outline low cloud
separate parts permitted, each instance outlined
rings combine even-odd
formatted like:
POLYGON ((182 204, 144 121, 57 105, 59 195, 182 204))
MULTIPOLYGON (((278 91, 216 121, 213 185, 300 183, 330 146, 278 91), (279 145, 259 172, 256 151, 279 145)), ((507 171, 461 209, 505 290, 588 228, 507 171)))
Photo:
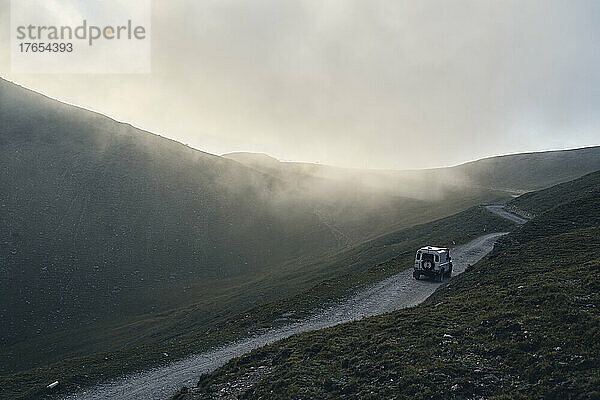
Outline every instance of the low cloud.
MULTIPOLYGON (((10 75, 8 58, 0 60, 0 73, 5 77, 59 99, 87 107, 213 153, 236 151, 263 151, 285 160, 315 161, 345 166, 379 168, 417 168, 450 165, 492 154, 598 144, 600 96, 600 54, 598 47, 600 4, 594 1, 514 1, 492 2, 470 1, 451 2, 431 1, 411 2, 389 1, 275 1, 209 0, 154 2, 152 28, 152 75, 10 75)), ((0 0, 1 26, 8 28, 8 1, 0 0)), ((0 46, 8 47, 8 32, 0 33, 0 46)))

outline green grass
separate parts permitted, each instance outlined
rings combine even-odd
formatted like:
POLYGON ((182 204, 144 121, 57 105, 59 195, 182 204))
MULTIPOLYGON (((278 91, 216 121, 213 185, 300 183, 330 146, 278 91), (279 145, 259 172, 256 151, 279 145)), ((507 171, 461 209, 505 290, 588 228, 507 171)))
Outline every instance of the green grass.
POLYGON ((233 360, 215 372, 201 377, 198 387, 178 395, 177 399, 208 398, 216 389, 250 374, 259 366, 266 366, 271 370, 243 394, 240 398, 399 398, 434 399, 483 397, 493 399, 563 398, 574 399, 600 398, 600 234, 600 199, 597 188, 584 196, 574 195, 566 202, 549 210, 502 239, 489 256, 438 290, 423 305, 318 331, 293 336, 233 360))
MULTIPOLYGON (((321 307, 349 295, 362 286, 382 280, 411 266, 415 249, 425 243, 444 245, 460 244, 487 232, 511 230, 515 225, 488 212, 482 207, 475 207, 447 218, 385 235, 315 264, 306 266, 307 270, 314 270, 317 282, 299 294, 284 297, 280 300, 250 308, 239 314, 227 315, 195 333, 177 337, 186 328, 175 325, 170 333, 161 332, 162 336, 172 335, 175 339, 146 345, 127 348, 119 351, 69 359, 43 367, 0 377, 0 397, 19 399, 33 398, 45 392, 44 388, 50 378, 61 382, 57 395, 64 394, 74 389, 121 376, 127 373, 159 365, 249 335, 262 329, 279 326, 301 318, 321 307)), ((285 290, 292 290, 291 286, 298 280, 279 283, 285 290)), ((194 310, 181 310, 182 316, 193 316, 194 310)), ((180 318, 171 316, 175 320, 180 318)))
POLYGON ((524 194, 512 200, 507 204, 508 208, 518 213, 524 212, 530 216, 540 214, 574 198, 588 196, 590 192, 597 192, 600 181, 600 170, 586 175, 578 179, 553 186, 543 190, 524 194))

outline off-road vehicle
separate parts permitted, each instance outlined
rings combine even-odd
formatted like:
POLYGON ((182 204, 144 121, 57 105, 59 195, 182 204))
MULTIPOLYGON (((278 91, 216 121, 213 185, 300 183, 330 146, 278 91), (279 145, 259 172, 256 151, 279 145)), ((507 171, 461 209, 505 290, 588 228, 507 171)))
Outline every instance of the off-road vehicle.
POLYGON ((445 277, 450 277, 452 272, 452 267, 453 267, 449 249, 430 246, 423 247, 417 251, 414 266, 413 277, 418 280, 423 276, 435 279, 440 282, 444 281, 445 277))

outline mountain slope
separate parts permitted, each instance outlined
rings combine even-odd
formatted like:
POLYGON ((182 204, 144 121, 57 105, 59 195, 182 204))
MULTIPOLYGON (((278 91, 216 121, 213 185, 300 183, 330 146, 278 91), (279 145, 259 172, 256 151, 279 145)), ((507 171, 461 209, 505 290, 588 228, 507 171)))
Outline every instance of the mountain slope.
MULTIPOLYGON (((286 339, 234 360, 214 373, 202 377, 197 388, 181 390, 174 399, 205 399, 234 393, 241 398, 376 398, 399 397, 432 399, 485 397, 494 399, 513 398, 597 398, 600 369, 600 283, 597 278, 600 273, 600 208, 599 185, 590 183, 591 191, 568 199, 507 235, 489 256, 439 290, 421 306, 286 339)), ((594 180, 593 174, 581 179, 594 180)))
POLYGON ((590 193, 596 191, 600 185, 600 170, 589 174, 578 179, 560 184, 543 190, 524 194, 510 201, 507 205, 508 208, 516 212, 530 217, 542 213, 571 199, 579 197, 589 197, 590 193))
POLYGON ((256 272, 257 268, 339 246, 337 238, 310 208, 292 198, 282 198, 282 181, 219 157, 197 151, 175 142, 134 128, 97 114, 57 102, 0 80, 0 219, 0 298, 2 323, 0 330, 3 345, 34 338, 67 328, 86 327, 99 321, 153 312, 196 300, 184 291, 193 282, 207 283, 256 272))
POLYGON ((369 187, 400 195, 417 198, 434 197, 440 189, 450 190, 454 187, 468 187, 472 190, 481 188, 520 193, 545 188, 563 182, 569 181, 600 169, 600 145, 584 148, 516 154, 486 158, 452 167, 420 170, 393 171, 385 170, 361 170, 341 168, 318 164, 291 162, 280 162, 274 158, 264 154, 241 152, 226 154, 222 156, 284 179, 288 175, 296 180, 303 178, 321 179, 338 184, 358 181, 369 187))
POLYGON ((472 184, 490 188, 524 191, 537 190, 575 179, 589 173, 600 170, 600 146, 574 149, 515 154, 488 158, 467 163, 450 169, 466 177, 472 184))
POLYGON ((0 374, 11 373, 73 357, 163 342, 227 319, 231 314, 301 291, 318 279, 330 277, 320 261, 377 235, 449 215, 482 202, 507 198, 504 194, 485 190, 472 193, 458 190, 434 201, 383 195, 355 184, 333 197, 316 184, 300 185, 227 159, 202 152, 89 111, 67 105, 0 79, 0 251, 0 374))

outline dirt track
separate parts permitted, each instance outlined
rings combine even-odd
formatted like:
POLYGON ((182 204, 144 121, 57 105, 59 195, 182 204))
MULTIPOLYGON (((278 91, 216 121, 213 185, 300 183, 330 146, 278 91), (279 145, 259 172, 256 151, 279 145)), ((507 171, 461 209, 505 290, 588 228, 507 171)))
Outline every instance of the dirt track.
POLYGON ((486 209, 491 212, 502 217, 510 220, 518 224, 523 224, 527 222, 527 220, 509 212, 505 210, 503 206, 499 205, 488 205, 490 206, 486 206, 486 209))
MULTIPOLYGON (((121 380, 99 385, 68 396, 67 400, 98 399, 167 399, 177 390, 183 386, 194 387, 200 374, 214 370, 232 358, 239 356, 257 348, 297 333, 324 328, 338 324, 419 304, 434 292, 440 283, 424 280, 415 280, 412 276, 412 270, 410 269, 378 283, 356 294, 339 304, 320 311, 311 317, 278 329, 273 329, 259 335, 232 343, 215 350, 195 355, 162 367, 129 376, 121 380)), ((462 273, 468 264, 474 264, 491 250, 496 240, 506 233, 492 233, 477 238, 470 242, 451 249, 454 267, 453 276, 462 273)), ((515 222, 514 215, 503 210, 487 208, 491 211, 515 222)))

